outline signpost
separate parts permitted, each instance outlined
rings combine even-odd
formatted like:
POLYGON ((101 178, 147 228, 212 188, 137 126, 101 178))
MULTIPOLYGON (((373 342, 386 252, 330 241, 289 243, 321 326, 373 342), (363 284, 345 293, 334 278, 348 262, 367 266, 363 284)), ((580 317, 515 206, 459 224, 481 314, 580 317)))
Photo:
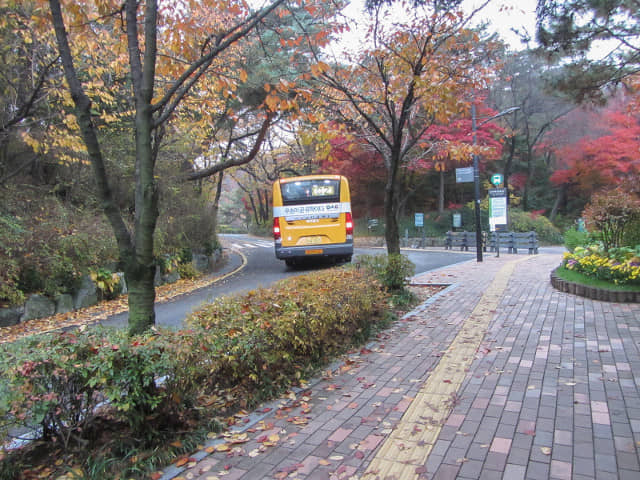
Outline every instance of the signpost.
POLYGON ((454 229, 463 227, 462 226, 462 215, 459 213, 453 213, 452 218, 453 227, 454 229))
POLYGON ((415 226, 416 228, 420 228, 421 232, 421 237, 422 237, 420 245, 424 246, 425 241, 424 220, 424 213, 415 213, 415 226))

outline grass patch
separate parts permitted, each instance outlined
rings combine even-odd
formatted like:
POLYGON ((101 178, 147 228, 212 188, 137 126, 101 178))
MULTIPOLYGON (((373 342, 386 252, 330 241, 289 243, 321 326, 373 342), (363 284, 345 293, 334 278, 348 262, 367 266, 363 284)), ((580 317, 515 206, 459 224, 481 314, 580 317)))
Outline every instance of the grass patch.
POLYGON ((563 280, 591 287, 604 289, 614 291, 627 291, 636 292, 640 291, 640 286, 636 285, 619 285, 587 276, 581 273, 566 269, 565 267, 559 267, 556 271, 556 275, 563 280))

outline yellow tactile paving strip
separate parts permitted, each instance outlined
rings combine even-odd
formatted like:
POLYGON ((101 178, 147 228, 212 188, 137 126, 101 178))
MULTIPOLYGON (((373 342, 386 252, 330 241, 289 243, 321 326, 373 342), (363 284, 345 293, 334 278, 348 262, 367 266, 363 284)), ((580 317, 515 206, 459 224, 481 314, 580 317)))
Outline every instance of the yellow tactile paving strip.
POLYGON ((399 424, 385 441, 368 467, 362 479, 379 478, 396 478, 404 480, 419 479, 424 471, 422 470, 444 424, 452 410, 456 393, 460 387, 473 360, 516 265, 527 258, 509 262, 500 269, 469 317, 464 322, 459 332, 403 416, 399 424))

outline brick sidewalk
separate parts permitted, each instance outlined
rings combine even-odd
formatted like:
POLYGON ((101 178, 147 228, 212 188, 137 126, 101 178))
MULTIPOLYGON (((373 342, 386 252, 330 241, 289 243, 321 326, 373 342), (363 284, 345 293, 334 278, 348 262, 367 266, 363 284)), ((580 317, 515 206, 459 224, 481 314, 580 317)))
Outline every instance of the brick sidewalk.
POLYGON ((386 480, 431 479, 640 479, 640 419, 640 305, 599 302, 555 291, 550 285, 549 272, 560 263, 560 255, 541 254, 533 256, 519 255, 487 256, 481 264, 471 261, 419 276, 416 281, 452 285, 392 326, 367 348, 337 364, 303 390, 266 405, 239 422, 244 425, 226 438, 213 439, 183 465, 166 468, 163 479, 234 480, 277 479, 374 479, 386 480))

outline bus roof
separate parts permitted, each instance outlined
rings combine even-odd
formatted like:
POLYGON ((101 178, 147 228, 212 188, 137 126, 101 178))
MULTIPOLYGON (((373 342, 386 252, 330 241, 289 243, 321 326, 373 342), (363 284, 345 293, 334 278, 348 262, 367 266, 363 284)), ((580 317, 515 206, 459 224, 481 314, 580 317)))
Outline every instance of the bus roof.
POLYGON ((309 175, 292 177, 288 177, 277 179, 281 183, 286 183, 296 181, 306 180, 321 179, 331 179, 338 180, 344 177, 342 175, 334 174, 316 174, 314 175, 309 175))

